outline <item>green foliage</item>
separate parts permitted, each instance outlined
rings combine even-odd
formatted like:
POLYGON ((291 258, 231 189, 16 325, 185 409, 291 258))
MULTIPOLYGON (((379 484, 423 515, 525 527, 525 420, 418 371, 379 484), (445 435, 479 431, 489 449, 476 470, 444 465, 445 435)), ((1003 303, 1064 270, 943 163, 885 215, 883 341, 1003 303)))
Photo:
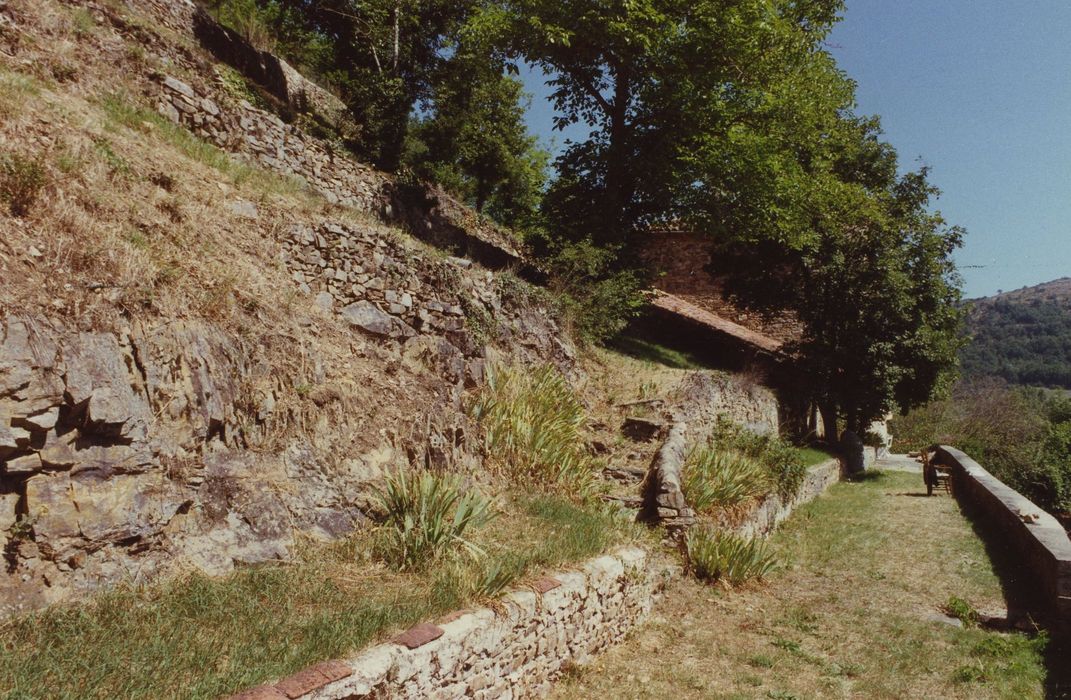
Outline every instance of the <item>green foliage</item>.
POLYGON ((634 267, 622 267, 616 250, 599 247, 591 239, 578 242, 558 240, 541 230, 532 233, 527 240, 536 254, 542 257, 552 276, 551 285, 561 301, 561 305, 577 339, 585 343, 602 343, 621 333, 631 321, 639 316, 647 304, 645 293, 647 286, 644 271, 634 267))
POLYGON ((254 47, 262 51, 273 52, 276 47, 273 29, 271 25, 272 20, 278 16, 278 11, 274 4, 268 6, 267 10, 262 9, 255 0, 228 0, 216 4, 216 16, 221 23, 233 29, 254 47))
POLYGON ((471 415, 482 424, 485 432, 487 449, 510 476, 522 484, 538 484, 566 489, 572 494, 583 498, 593 493, 597 482, 595 465, 584 449, 583 428, 586 418, 584 407, 565 379, 554 367, 548 365, 528 370, 518 367, 493 366, 488 369, 486 382, 470 408, 471 415))
POLYGON ((684 476, 682 487, 688 504, 700 513, 711 513, 720 508, 728 508, 766 493, 770 487, 769 474, 765 467, 755 459, 733 451, 717 451, 707 448, 693 450, 684 466, 684 476))
POLYGON ((216 15, 253 40, 267 33, 278 52, 304 72, 337 91, 362 129, 353 146, 360 155, 386 170, 395 171, 400 164, 411 115, 418 104, 431 99, 433 88, 475 3, 455 0, 374 0, 359 3, 341 0, 213 0, 216 15))
POLYGON ((47 173, 37 161, 17 153, 0 154, 0 201, 5 204, 13 216, 22 217, 28 214, 48 181, 47 173))
POLYGON ((465 492, 459 478, 426 473, 414 477, 400 471, 388 477, 383 488, 378 494, 379 507, 385 514, 379 550, 381 556, 392 566, 400 570, 415 569, 427 566, 450 552, 462 550, 479 558, 484 552, 465 535, 471 529, 482 527, 495 516, 492 502, 475 491, 465 492))
POLYGON ((1015 384, 1071 389, 1071 296, 1065 288, 1052 293, 1046 287, 1023 290, 989 299, 977 300, 970 305, 967 320, 967 330, 972 340, 960 351, 964 375, 970 377, 995 376, 1015 384))
POLYGON ((690 571, 699 579, 711 582, 722 582, 731 586, 737 586, 750 580, 765 578, 777 569, 778 563, 775 554, 759 539, 746 539, 733 534, 719 532, 703 526, 691 530, 684 542, 690 571))
POLYGON ((503 73, 502 63, 488 56, 487 50, 462 44, 441 71, 430 98, 432 112, 411 127, 405 161, 423 177, 436 181, 469 203, 479 212, 485 212, 501 223, 518 230, 530 229, 535 225, 538 207, 545 184, 549 155, 538 148, 536 139, 528 133, 525 121, 528 99, 519 80, 503 73))
POLYGON ((965 626, 970 627, 977 625, 979 618, 978 614, 974 607, 967 601, 957 596, 951 596, 943 608, 946 614, 960 620, 965 626))
POLYGON ((755 460, 763 466, 767 474, 767 483, 772 483, 782 500, 789 501, 798 494, 806 475, 807 469, 804 465, 803 458, 799 450, 783 439, 776 435, 756 433, 723 418, 718 422, 710 441, 713 449, 739 452, 755 460))
POLYGON ((949 444, 962 450, 1001 480, 1050 512, 1071 512, 1071 400, 1058 393, 1009 386, 1001 380, 990 378, 963 381, 956 385, 948 399, 937 401, 894 420, 891 428, 895 439, 894 449, 901 451, 923 450, 934 444, 949 444))

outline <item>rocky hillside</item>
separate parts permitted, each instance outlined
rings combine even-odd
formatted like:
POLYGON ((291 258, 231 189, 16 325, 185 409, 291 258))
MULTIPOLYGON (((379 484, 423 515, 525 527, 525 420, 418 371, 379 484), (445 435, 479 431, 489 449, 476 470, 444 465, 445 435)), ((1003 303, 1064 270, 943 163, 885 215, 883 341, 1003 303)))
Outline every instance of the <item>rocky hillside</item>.
POLYGON ((514 254, 503 234, 447 199, 398 186, 268 109, 251 105, 258 91, 198 40, 198 14, 189 2, 8 0, 0 6, 0 331, 0 614, 37 606, 118 581, 140 582, 187 568, 221 574, 240 564, 287 558, 304 538, 337 538, 364 523, 370 490, 387 468, 444 465, 477 473, 483 450, 463 408, 463 392, 481 380, 488 358, 553 364, 578 377, 573 350, 537 291, 515 276, 483 268, 477 260, 514 254), (412 231, 448 252, 413 238, 412 231))
POLYGON ((962 351, 962 361, 965 374, 976 376, 999 376, 1014 384, 1071 388, 1071 278, 1063 278, 1051 282, 971 301, 968 317, 968 329, 973 341, 962 351))

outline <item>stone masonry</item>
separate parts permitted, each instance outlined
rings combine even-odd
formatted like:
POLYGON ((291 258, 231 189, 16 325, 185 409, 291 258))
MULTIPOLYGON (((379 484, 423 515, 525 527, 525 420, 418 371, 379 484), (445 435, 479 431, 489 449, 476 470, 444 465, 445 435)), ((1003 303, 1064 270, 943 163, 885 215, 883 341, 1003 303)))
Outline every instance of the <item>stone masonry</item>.
POLYGON ((437 624, 422 624, 384 644, 366 650, 352 658, 318 665, 280 681, 236 695, 231 700, 278 699, 340 700, 344 698, 470 698, 481 700, 496 698, 523 698, 543 695, 569 666, 586 663, 601 650, 621 640, 630 629, 645 618, 667 582, 680 568, 655 559, 639 548, 628 547, 590 561, 574 570, 535 580, 531 588, 505 594, 496 608, 465 611, 448 616, 437 624))
POLYGON ((646 520, 660 522, 673 530, 687 528, 695 522, 695 512, 686 502, 681 485, 683 467, 688 455, 693 448, 706 442, 720 419, 727 419, 760 434, 777 433, 779 429, 779 404, 774 392, 757 385, 745 387, 738 385, 733 379, 706 372, 693 372, 682 379, 680 403, 673 413, 672 423, 667 436, 650 466, 646 483, 645 502, 642 515, 646 520))

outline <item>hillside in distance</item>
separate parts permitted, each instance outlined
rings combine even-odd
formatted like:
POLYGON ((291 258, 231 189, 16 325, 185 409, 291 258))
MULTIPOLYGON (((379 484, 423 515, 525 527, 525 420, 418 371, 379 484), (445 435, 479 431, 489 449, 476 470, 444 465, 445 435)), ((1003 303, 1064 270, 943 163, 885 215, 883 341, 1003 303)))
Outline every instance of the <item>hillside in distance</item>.
POLYGON ((967 332, 974 338, 961 353, 963 371, 965 376, 997 376, 1015 384, 1071 389, 1071 278, 1062 278, 1049 282, 968 302, 967 332))

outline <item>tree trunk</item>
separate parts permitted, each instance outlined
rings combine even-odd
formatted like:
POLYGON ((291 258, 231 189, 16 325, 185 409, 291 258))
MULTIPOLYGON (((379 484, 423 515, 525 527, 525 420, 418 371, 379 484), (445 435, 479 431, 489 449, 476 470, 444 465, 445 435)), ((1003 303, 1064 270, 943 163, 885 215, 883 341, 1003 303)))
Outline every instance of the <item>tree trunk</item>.
POLYGON ((821 414, 825 439, 829 445, 837 445, 839 442, 839 438, 836 403, 828 401, 824 401, 819 404, 819 409, 821 414))
POLYGON ((627 222, 625 212, 631 190, 627 148, 628 132, 627 116, 631 100, 631 82, 627 69, 619 66, 615 70, 614 96, 609 116, 610 122, 610 134, 607 157, 605 204, 607 230, 603 233, 607 242, 616 243, 622 241, 626 233, 627 222))

